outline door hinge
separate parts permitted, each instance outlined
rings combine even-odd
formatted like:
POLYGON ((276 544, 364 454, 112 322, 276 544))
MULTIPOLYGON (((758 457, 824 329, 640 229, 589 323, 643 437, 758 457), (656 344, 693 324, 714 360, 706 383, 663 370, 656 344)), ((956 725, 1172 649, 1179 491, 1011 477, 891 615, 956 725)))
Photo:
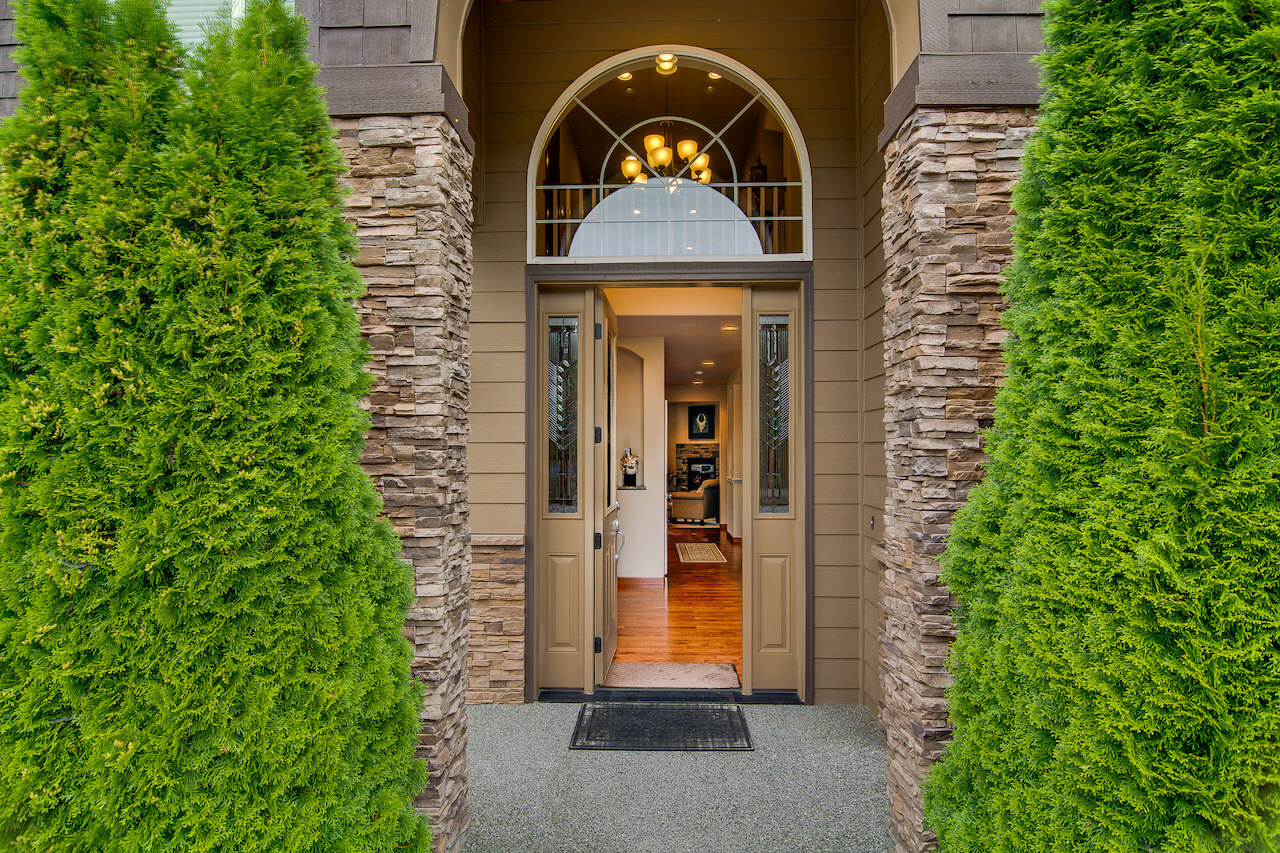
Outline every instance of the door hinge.
POLYGON ((602 427, 596 425, 594 432, 594 440, 596 444, 602 443, 603 437, 602 431, 602 427))
POLYGON ((594 323, 594 339, 598 341, 603 340, 603 327, 601 323, 594 323))
POLYGON ((598 550, 602 549, 603 545, 602 539, 602 535, 599 531, 594 534, 594 548, 598 550))
POLYGON ((598 654, 602 652, 602 638, 597 636, 598 637, 594 637, 594 652, 598 654))

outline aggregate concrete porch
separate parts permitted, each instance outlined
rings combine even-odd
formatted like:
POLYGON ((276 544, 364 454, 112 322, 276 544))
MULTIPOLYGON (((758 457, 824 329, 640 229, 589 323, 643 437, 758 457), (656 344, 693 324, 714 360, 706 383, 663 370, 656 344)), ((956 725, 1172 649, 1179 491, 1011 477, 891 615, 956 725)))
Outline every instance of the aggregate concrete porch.
POLYGON ((568 746, 580 705, 543 703, 514 706, 469 706, 469 825, 465 853, 735 853, 748 851, 801 850, 811 853, 883 853, 894 848, 888 829, 885 772, 885 741, 869 709, 845 706, 743 706, 755 749, 751 752, 659 752, 569 751, 568 746))

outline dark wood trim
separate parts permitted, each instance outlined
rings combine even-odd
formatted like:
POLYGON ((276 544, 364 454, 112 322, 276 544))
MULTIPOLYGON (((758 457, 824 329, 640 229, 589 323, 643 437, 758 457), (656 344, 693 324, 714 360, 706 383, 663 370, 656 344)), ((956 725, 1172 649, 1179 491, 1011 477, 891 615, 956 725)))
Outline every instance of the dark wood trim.
POLYGON ((1037 106, 1043 96, 1038 69, 1033 61, 1037 53, 991 53, 987 54, 920 54, 884 102, 885 124, 878 138, 878 146, 882 150, 897 133, 905 121, 917 107, 944 107, 967 106, 978 108, 996 106, 1037 106))
POLYGON ((455 86, 439 63, 421 63, 405 65, 368 66, 335 66, 321 67, 316 80, 325 90, 330 117, 437 114, 446 116, 454 126, 467 149, 474 153, 475 144, 468 127, 467 110, 455 86))
POLYGON ((740 281, 754 283, 778 282, 793 283, 812 276, 813 261, 663 261, 659 262, 568 264, 526 264, 526 292, 540 285, 557 283, 574 284, 594 282, 619 286, 633 285, 646 286, 660 283, 675 286, 695 285, 704 283, 740 281))
POLYGON ((922 52, 944 52, 950 50, 950 15, 959 12, 959 4, 955 2, 937 2, 937 0, 923 0, 919 5, 919 38, 922 52))
POLYGON ((537 451, 538 382, 537 347, 539 320, 536 288, 527 287, 525 292, 526 342, 525 401, 526 415, 525 437, 526 481, 525 512, 525 684, 524 693, 526 702, 538 701, 537 644, 536 568, 538 555, 538 524, 539 512, 537 474, 537 461, 540 455, 537 451))
POLYGON ((805 619, 804 702, 811 705, 815 702, 816 653, 815 646, 816 637, 815 502, 815 414, 816 409, 815 386, 815 352, 814 339, 815 319, 814 276, 811 268, 802 283, 801 298, 804 315, 804 431, 805 475, 804 491, 805 511, 804 539, 805 561, 805 619))
POLYGON ((920 77, 920 59, 918 55, 912 62, 901 79, 894 87, 884 103, 884 126, 877 140, 879 149, 883 150, 893 136, 897 134, 903 123, 917 106, 916 100, 920 77))
POLYGON ((409 56, 410 61, 416 63, 434 61, 436 57, 438 0, 409 0, 409 19, 410 33, 409 56))
POLYGON ((318 63, 319 57, 320 0, 295 0, 295 6, 296 14, 306 19, 308 23, 308 53, 312 61, 318 63))

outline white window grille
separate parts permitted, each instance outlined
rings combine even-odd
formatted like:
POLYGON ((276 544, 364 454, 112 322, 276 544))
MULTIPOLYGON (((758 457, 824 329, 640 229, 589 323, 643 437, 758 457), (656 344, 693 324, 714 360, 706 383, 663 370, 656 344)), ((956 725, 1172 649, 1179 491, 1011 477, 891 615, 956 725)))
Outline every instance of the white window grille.
POLYGON ((806 153, 793 119, 772 90, 756 76, 722 57, 671 47, 678 56, 678 71, 655 71, 653 49, 639 49, 596 67, 564 94, 541 130, 530 173, 530 260, 705 258, 764 256, 777 259, 810 257, 810 191, 806 153))

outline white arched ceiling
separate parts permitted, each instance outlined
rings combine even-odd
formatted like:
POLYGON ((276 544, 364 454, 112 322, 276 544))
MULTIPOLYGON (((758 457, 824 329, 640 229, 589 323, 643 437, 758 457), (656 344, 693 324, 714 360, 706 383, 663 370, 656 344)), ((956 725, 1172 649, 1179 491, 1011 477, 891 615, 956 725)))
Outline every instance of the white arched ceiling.
MULTIPOLYGON (((475 0, 413 0, 413 2, 437 2, 437 33, 435 59, 440 63, 461 94, 463 86, 462 64, 463 52, 463 34, 469 14, 475 0)), ((891 68, 893 85, 897 83, 921 51, 919 0, 882 0, 888 23, 891 41, 891 68)))

